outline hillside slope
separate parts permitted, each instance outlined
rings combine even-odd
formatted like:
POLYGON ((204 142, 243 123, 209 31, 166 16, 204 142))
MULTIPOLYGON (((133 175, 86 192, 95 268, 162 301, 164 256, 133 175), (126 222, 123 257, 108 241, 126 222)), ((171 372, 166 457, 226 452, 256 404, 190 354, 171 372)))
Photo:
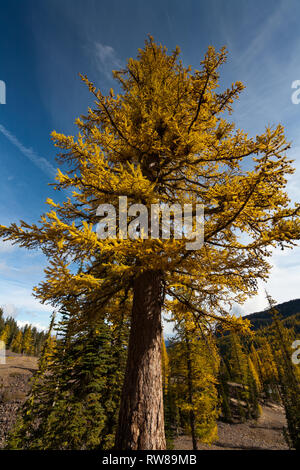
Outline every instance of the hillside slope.
POLYGON ((37 367, 38 358, 30 356, 25 356, 7 351, 6 354, 6 364, 0 364, 0 449, 2 448, 10 430, 15 422, 18 410, 25 400, 31 388, 30 380, 37 367))
MULTIPOLYGON (((295 299, 279 304, 277 304, 276 307, 284 321, 285 326, 289 327, 292 324, 294 324, 297 334, 300 330, 300 299, 295 299)), ((266 310, 250 314, 243 317, 249 319, 252 325, 253 331, 267 326, 272 322, 272 317, 268 308, 266 310)))
MULTIPOLYGON (((284 439, 282 429, 286 424, 285 416, 282 407, 272 404, 267 404, 262 407, 262 415, 257 421, 251 420, 244 423, 231 424, 218 422, 218 432, 219 440, 210 446, 199 442, 198 445, 200 450, 288 450, 288 447, 284 439)), ((192 450, 192 441, 190 436, 183 435, 177 437, 174 442, 174 450, 192 450)))

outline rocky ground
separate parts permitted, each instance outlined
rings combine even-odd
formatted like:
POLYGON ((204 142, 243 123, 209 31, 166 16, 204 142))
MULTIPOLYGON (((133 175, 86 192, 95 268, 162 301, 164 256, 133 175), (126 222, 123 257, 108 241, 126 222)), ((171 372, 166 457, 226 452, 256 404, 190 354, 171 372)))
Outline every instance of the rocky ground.
POLYGON ((9 431, 14 424, 19 407, 21 406, 30 390, 30 379, 33 373, 37 368, 37 358, 23 356, 7 351, 6 360, 6 364, 0 364, 0 448, 2 448, 9 431))
MULTIPOLYGON (((199 449, 214 450, 289 450, 283 436, 282 429, 285 424, 285 416, 282 407, 274 404, 262 406, 262 414, 257 421, 252 420, 244 423, 230 424, 218 422, 218 430, 219 440, 210 446, 199 443, 199 449)), ((190 437, 186 436, 179 436, 174 443, 174 449, 181 450, 192 450, 192 442, 190 437)))

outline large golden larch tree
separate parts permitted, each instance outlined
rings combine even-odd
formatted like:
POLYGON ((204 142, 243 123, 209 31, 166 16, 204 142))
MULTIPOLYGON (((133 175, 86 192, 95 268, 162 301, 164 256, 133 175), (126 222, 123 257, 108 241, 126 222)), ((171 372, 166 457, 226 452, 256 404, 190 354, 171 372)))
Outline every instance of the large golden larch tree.
POLYGON ((232 104, 244 87, 239 81, 223 92, 218 90, 219 68, 226 60, 226 49, 217 52, 210 46, 198 69, 193 71, 179 60, 179 48, 169 55, 166 49, 149 37, 135 59, 129 59, 124 69, 112 72, 122 91, 116 95, 113 90, 105 97, 86 77, 82 77, 95 99, 94 108, 75 122, 80 130, 76 138, 53 132, 52 136, 56 146, 61 149, 60 159, 69 170, 58 170, 56 189, 72 189, 72 195, 61 205, 49 199, 50 211, 41 217, 39 224, 30 225, 22 221, 9 227, 1 226, 1 236, 28 248, 40 246, 50 261, 45 280, 37 287, 36 294, 42 301, 58 304, 80 299, 85 303, 84 313, 91 316, 111 313, 105 306, 121 291, 133 294, 128 358, 116 442, 117 449, 165 449, 161 368, 161 314, 165 300, 183 304, 196 322, 199 317, 215 321, 222 314, 225 322, 233 321, 226 314, 225 304, 235 301, 242 302, 247 296, 256 294, 258 279, 266 279, 270 268, 268 261, 272 248, 292 246, 299 237, 299 205, 292 207, 285 189, 287 178, 294 170, 286 154, 289 145, 285 139, 283 127, 267 128, 264 133, 252 138, 228 120, 232 104), (200 204, 204 206, 204 244, 197 250, 186 250, 187 238, 154 239, 147 233, 134 240, 122 237, 117 231, 116 238, 99 239, 94 226, 100 221, 96 211, 100 204, 114 204, 119 222, 119 196, 126 196, 128 205, 141 203, 150 210, 151 204, 171 205, 200 204))

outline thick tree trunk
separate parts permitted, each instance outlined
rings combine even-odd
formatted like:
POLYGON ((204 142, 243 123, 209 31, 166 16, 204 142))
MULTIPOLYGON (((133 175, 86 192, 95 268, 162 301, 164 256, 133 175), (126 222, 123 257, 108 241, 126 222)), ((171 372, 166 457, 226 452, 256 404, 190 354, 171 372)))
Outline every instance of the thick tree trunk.
POLYGON ((159 272, 153 271, 145 271, 135 280, 133 304, 127 363, 119 416, 119 422, 116 437, 115 448, 119 450, 158 450, 165 449, 164 418, 162 385, 161 362, 161 276, 159 272))

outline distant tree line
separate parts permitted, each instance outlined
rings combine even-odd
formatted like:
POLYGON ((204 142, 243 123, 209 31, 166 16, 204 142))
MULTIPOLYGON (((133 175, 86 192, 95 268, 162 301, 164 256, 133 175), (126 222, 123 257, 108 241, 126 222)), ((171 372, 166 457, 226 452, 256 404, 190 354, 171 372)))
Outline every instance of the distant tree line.
POLYGON ((38 331, 37 328, 29 324, 22 327, 19 327, 15 319, 10 316, 4 318, 3 309, 0 307, 0 341, 4 341, 6 348, 14 352, 26 355, 39 356, 46 338, 47 333, 43 331, 38 331))
MULTIPOLYGON (((281 317, 281 320, 285 326, 289 328, 293 328, 296 334, 300 334, 300 299, 295 299, 276 305, 276 308, 281 317)), ((252 329, 256 330, 267 327, 272 323, 272 318, 269 313, 269 309, 268 308, 263 311, 254 313, 243 317, 250 320, 252 329)))

